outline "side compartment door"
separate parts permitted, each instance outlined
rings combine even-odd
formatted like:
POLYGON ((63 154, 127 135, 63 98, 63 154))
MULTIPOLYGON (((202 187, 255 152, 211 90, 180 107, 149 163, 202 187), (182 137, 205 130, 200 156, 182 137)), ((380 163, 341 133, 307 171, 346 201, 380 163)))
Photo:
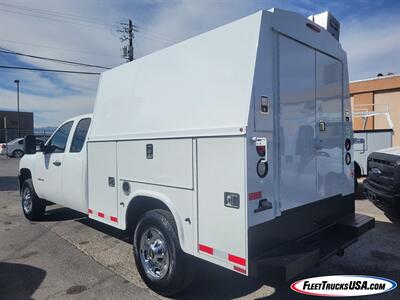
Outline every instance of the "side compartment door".
POLYGON ((317 154, 317 178, 318 192, 321 198, 326 198, 336 195, 342 191, 345 178, 343 174, 344 150, 342 102, 342 63, 334 58, 317 51, 316 52, 316 125, 318 145, 317 154))
POLYGON ((245 187, 245 159, 246 155, 245 150, 246 145, 244 137, 220 137, 216 138, 201 138, 197 139, 198 159, 198 239, 199 243, 198 248, 199 255, 205 259, 232 270, 247 274, 247 239, 246 206, 247 199, 245 187))
POLYGON ((89 194, 88 211, 89 217, 114 226, 118 225, 118 202, 117 173, 116 142, 112 141, 110 142, 91 142, 87 143, 88 151, 88 196, 89 194))
POLYGON ((279 165, 279 191, 282 211, 297 207, 318 200, 316 185, 317 180, 316 175, 315 125, 315 50, 280 34, 279 39, 279 117, 279 141, 278 145, 279 165))

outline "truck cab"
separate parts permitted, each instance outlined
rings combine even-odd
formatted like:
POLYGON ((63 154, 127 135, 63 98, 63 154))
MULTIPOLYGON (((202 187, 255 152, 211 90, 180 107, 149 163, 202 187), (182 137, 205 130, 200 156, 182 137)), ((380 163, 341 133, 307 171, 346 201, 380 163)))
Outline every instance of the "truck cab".
MULTIPOLYGON (((35 191, 38 197, 73 209, 82 212, 87 212, 87 184, 86 167, 87 163, 86 156, 86 140, 92 118, 91 114, 76 117, 65 121, 53 134, 43 146, 39 146, 36 153, 32 155, 26 155, 21 159, 20 164, 19 180, 22 190, 22 185, 27 179, 31 179, 35 191)), ((31 211, 24 209, 24 213, 29 215, 31 211)))

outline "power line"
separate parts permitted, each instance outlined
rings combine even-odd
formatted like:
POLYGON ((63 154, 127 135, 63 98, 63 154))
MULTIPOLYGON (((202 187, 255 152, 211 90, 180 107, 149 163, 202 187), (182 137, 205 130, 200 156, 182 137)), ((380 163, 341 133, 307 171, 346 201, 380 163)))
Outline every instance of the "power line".
POLYGON ((26 67, 10 66, 0 65, 0 68, 9 69, 23 70, 32 71, 50 72, 61 73, 75 74, 90 75, 99 75, 102 73, 94 72, 74 71, 66 70, 52 69, 48 69, 36 68, 26 67))
POLYGON ((4 53, 14 55, 22 56, 27 57, 44 60, 61 63, 65 63, 69 64, 82 66, 89 67, 99 68, 106 69, 111 69, 108 67, 95 65, 77 62, 64 60, 53 58, 46 57, 33 55, 26 54, 12 51, 8 50, 0 50, 0 53, 4 53))
POLYGON ((40 9, 26 6, 9 4, 4 3, 0 3, 0 6, 4 6, 9 8, 13 8, 19 10, 23 10, 28 11, 34 13, 43 14, 58 17, 76 20, 79 21, 90 23, 106 26, 113 26, 117 24, 117 22, 111 23, 106 23, 103 19, 84 16, 68 13, 56 11, 54 10, 40 9))
POLYGON ((81 51, 76 49, 66 48, 56 47, 48 45, 39 44, 35 44, 17 41, 1 39, 0 40, 6 43, 18 44, 32 46, 32 47, 36 47, 52 49, 61 51, 66 52, 73 52, 85 54, 93 56, 112 57, 114 57, 115 56, 87 52, 85 51, 81 51))
POLYGON ((31 17, 35 17, 41 19, 45 19, 58 22, 68 23, 74 25, 84 26, 89 27, 96 29, 105 29, 103 28, 108 26, 104 25, 98 25, 92 24, 93 25, 86 24, 82 24, 86 22, 82 21, 76 20, 75 21, 69 20, 63 20, 59 18, 42 15, 42 16, 35 14, 31 14, 23 12, 19 12, 5 9, 0 8, 0 11, 6 12, 14 14, 27 16, 31 17))
MULTIPOLYGON (((100 27, 110 27, 117 28, 117 22, 106 22, 98 18, 88 17, 67 13, 63 13, 52 10, 39 9, 35 8, 31 8, 26 6, 22 6, 0 3, 0 6, 4 6, 8 9, 0 8, 0 11, 16 14, 24 15, 32 17, 41 18, 78 25, 86 25, 81 23, 86 23, 92 25, 87 27, 96 27, 97 29, 100 27), (16 11, 11 9, 18 9, 16 11)), ((175 42, 176 38, 172 37, 168 38, 168 36, 164 33, 157 32, 151 29, 144 27, 148 27, 142 22, 138 23, 142 23, 141 27, 146 33, 148 35, 154 39, 162 40, 163 41, 169 43, 175 42)))

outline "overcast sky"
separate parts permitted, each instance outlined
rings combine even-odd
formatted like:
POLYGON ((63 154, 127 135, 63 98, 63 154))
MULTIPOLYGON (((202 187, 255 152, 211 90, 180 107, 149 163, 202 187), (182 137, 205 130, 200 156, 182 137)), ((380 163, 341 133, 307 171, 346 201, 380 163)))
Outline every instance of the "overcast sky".
MULTIPOLYGON (((341 23, 341 42, 348 55, 350 80, 355 80, 373 77, 378 73, 400 73, 400 1, 381 0, 323 1, 304 0, 282 1, 266 0, 262 1, 240 0, 185 0, 178 1, 166 0, 13 0, 0 0, 0 48, 24 53, 106 66, 117 66, 125 61, 121 58, 119 24, 131 18, 139 28, 135 41, 135 57, 138 58, 192 36, 201 33, 259 10, 275 7, 291 10, 306 16, 328 10, 332 12, 341 23)), ((56 126, 67 118, 92 111, 99 76, 57 74, 0 69, 0 109, 14 110, 16 105, 15 79, 21 80, 21 110, 35 112, 35 127, 56 126)), ((102 70, 78 67, 0 53, 0 65, 8 65, 98 72, 102 70)))

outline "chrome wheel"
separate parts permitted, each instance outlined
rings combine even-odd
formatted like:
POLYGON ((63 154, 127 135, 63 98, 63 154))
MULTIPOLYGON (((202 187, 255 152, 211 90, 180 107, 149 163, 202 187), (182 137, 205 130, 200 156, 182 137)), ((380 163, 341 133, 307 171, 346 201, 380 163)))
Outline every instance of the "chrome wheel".
POLYGON ((161 232, 157 228, 152 227, 146 230, 145 230, 140 240, 140 259, 144 269, 148 277, 153 280, 159 280, 165 277, 168 271, 170 259, 168 250, 165 238, 161 232))
POLYGON ((31 213, 33 204, 32 199, 31 191, 30 191, 29 187, 26 187, 23 192, 23 208, 26 214, 30 214, 31 213))

